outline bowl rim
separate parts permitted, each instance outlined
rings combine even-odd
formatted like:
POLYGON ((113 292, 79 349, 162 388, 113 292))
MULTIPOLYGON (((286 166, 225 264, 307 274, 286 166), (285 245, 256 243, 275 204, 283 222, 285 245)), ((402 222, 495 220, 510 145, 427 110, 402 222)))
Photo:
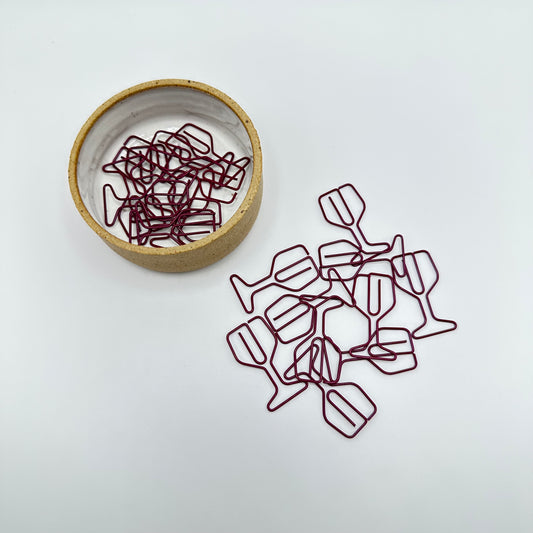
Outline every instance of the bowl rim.
POLYGON ((201 82, 185 79, 174 79, 169 78, 149 81, 131 87, 120 92, 107 100, 94 111, 83 125, 74 142, 69 158, 68 177, 71 194, 77 209, 87 224, 105 241, 125 251, 152 256, 171 256, 199 250, 211 244, 232 230, 245 215, 247 210, 253 203, 255 197, 261 189, 262 173, 262 153, 258 134, 249 117, 239 105, 231 98, 220 90, 201 82), (252 146, 253 170, 247 193, 240 206, 230 219, 214 232, 203 238, 187 244, 161 248, 149 247, 130 243, 119 238, 112 234, 96 221, 85 206, 79 190, 77 173, 79 154, 87 136, 98 120, 110 109, 118 103, 132 96, 142 92, 165 87, 173 87, 188 88, 202 92, 218 99, 235 113, 245 128, 252 146))

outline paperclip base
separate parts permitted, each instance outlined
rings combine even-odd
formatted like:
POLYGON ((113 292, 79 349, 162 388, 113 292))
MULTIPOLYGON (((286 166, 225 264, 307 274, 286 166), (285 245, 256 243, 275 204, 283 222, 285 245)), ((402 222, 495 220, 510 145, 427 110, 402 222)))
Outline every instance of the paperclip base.
POLYGON ((81 129, 72 148, 69 165, 69 184, 74 203, 85 221, 113 250, 126 259, 148 269, 166 272, 182 272, 194 270, 210 265, 234 250, 250 230, 258 214, 262 197, 262 154, 258 135, 250 119, 237 103, 220 91, 205 84, 189 80, 163 79, 144 83, 123 91, 107 101, 94 112, 81 129), (176 122, 175 117, 195 115, 211 121, 222 135, 227 131, 226 142, 236 142, 252 160, 244 191, 235 206, 227 214, 221 227, 206 237, 184 245, 161 248, 142 246, 128 242, 105 226, 98 194, 101 190, 99 168, 99 163, 113 147, 113 143, 123 141, 124 132, 137 133, 161 118, 176 122))

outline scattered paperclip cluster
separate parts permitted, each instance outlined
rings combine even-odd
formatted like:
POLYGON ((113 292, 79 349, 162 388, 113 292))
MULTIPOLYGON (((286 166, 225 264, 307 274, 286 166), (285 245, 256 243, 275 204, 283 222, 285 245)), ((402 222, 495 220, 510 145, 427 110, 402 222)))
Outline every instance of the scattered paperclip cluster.
POLYGON ((255 316, 228 332, 227 341, 235 358, 240 364, 264 370, 276 389, 266 407, 270 412, 279 408, 311 386, 316 386, 321 392, 323 417, 328 424, 346 437, 353 438, 376 413, 376 405, 359 385, 343 376, 346 363, 369 364, 382 373, 391 375, 413 370, 417 365, 413 340, 453 331, 457 326, 456 322, 437 318, 430 303, 430 294, 439 279, 439 273, 429 251, 405 252, 403 236, 397 234, 391 242, 369 242, 359 226, 365 207, 365 202, 350 183, 320 195, 319 204, 325 219, 331 224, 349 232, 349 237, 322 244, 319 248, 317 263, 302 244, 278 252, 274 257, 267 275, 254 282, 248 282, 233 274, 230 279, 244 311, 255 316), (365 318, 361 341, 352 346, 342 346, 330 333, 327 315, 341 309, 365 318), (382 324, 384 317, 391 316, 400 294, 414 303, 416 326, 408 327, 395 313, 393 323, 382 324), (257 299, 263 302, 261 309, 256 309, 257 299))
POLYGON ((106 227, 121 226, 129 243, 155 247, 183 245, 207 236, 222 225, 222 204, 232 204, 245 178, 246 169, 250 162, 250 157, 237 157, 232 151, 221 155, 216 152, 212 136, 207 130, 188 122, 175 132, 159 130, 149 141, 134 135, 127 138, 111 162, 103 166, 103 172, 116 175, 117 180, 114 184, 106 183, 103 187, 103 202, 106 227))

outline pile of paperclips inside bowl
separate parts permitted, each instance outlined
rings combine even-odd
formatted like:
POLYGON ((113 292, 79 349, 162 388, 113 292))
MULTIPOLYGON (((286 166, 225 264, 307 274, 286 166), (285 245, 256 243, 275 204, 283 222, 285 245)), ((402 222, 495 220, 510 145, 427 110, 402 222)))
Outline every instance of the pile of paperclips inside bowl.
POLYGON ((359 226, 365 207, 365 202, 350 183, 320 195, 319 204, 325 220, 349 233, 349 237, 325 243, 318 248, 318 261, 314 260, 304 245, 297 245, 278 252, 274 257, 266 276, 249 283, 236 275, 231 276, 231 283, 244 310, 253 317, 227 333, 227 341, 236 360, 241 364, 263 370, 276 388, 266 407, 271 412, 281 407, 311 386, 320 389, 322 400, 322 413, 326 422, 345 437, 353 438, 376 413, 376 405, 359 385, 345 377, 346 364, 369 364, 382 373, 392 375, 410 371, 418 367, 413 341, 454 330, 457 322, 436 317, 429 296, 439 279, 439 273, 429 251, 405 252, 403 236, 397 234, 391 242, 369 242, 359 226), (355 330, 350 343, 338 338, 336 324, 339 313, 346 313, 363 326, 355 330), (408 319, 405 310, 414 310, 414 320, 408 319), (258 299, 262 302, 261 309, 255 309, 258 299))
POLYGON ((155 247, 183 245, 200 239, 215 231, 223 224, 221 206, 233 203, 243 183, 250 158, 236 156, 234 152, 217 153, 212 136, 208 131, 192 123, 187 123, 176 131, 158 130, 149 141, 135 135, 128 136, 110 163, 103 165, 103 171, 114 176, 114 182, 103 185, 103 206, 106 226, 122 228, 126 240, 130 243, 155 247))

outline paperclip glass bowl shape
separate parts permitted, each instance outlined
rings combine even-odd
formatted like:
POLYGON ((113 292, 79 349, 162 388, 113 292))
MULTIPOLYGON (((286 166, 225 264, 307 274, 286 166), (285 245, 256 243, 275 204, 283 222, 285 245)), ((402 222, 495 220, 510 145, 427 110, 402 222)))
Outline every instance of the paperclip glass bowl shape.
POLYGON ((188 80, 166 79, 143 83, 121 92, 107 101, 94 112, 81 129, 72 148, 69 165, 69 183, 74 203, 85 221, 114 251, 134 263, 153 270, 172 272, 190 271, 212 264, 231 252, 246 236, 256 219, 262 199, 262 158, 259 137, 250 119, 237 103, 220 91, 205 84, 188 80), (149 139, 158 129, 177 129, 187 122, 194 122, 212 133, 220 149, 234 152, 251 159, 243 184, 234 202, 225 206, 222 215, 223 224, 217 230, 203 238, 183 245, 158 248, 130 243, 119 232, 105 225, 105 215, 101 191, 110 178, 102 169, 103 165, 111 160, 126 138, 133 135, 149 139))

